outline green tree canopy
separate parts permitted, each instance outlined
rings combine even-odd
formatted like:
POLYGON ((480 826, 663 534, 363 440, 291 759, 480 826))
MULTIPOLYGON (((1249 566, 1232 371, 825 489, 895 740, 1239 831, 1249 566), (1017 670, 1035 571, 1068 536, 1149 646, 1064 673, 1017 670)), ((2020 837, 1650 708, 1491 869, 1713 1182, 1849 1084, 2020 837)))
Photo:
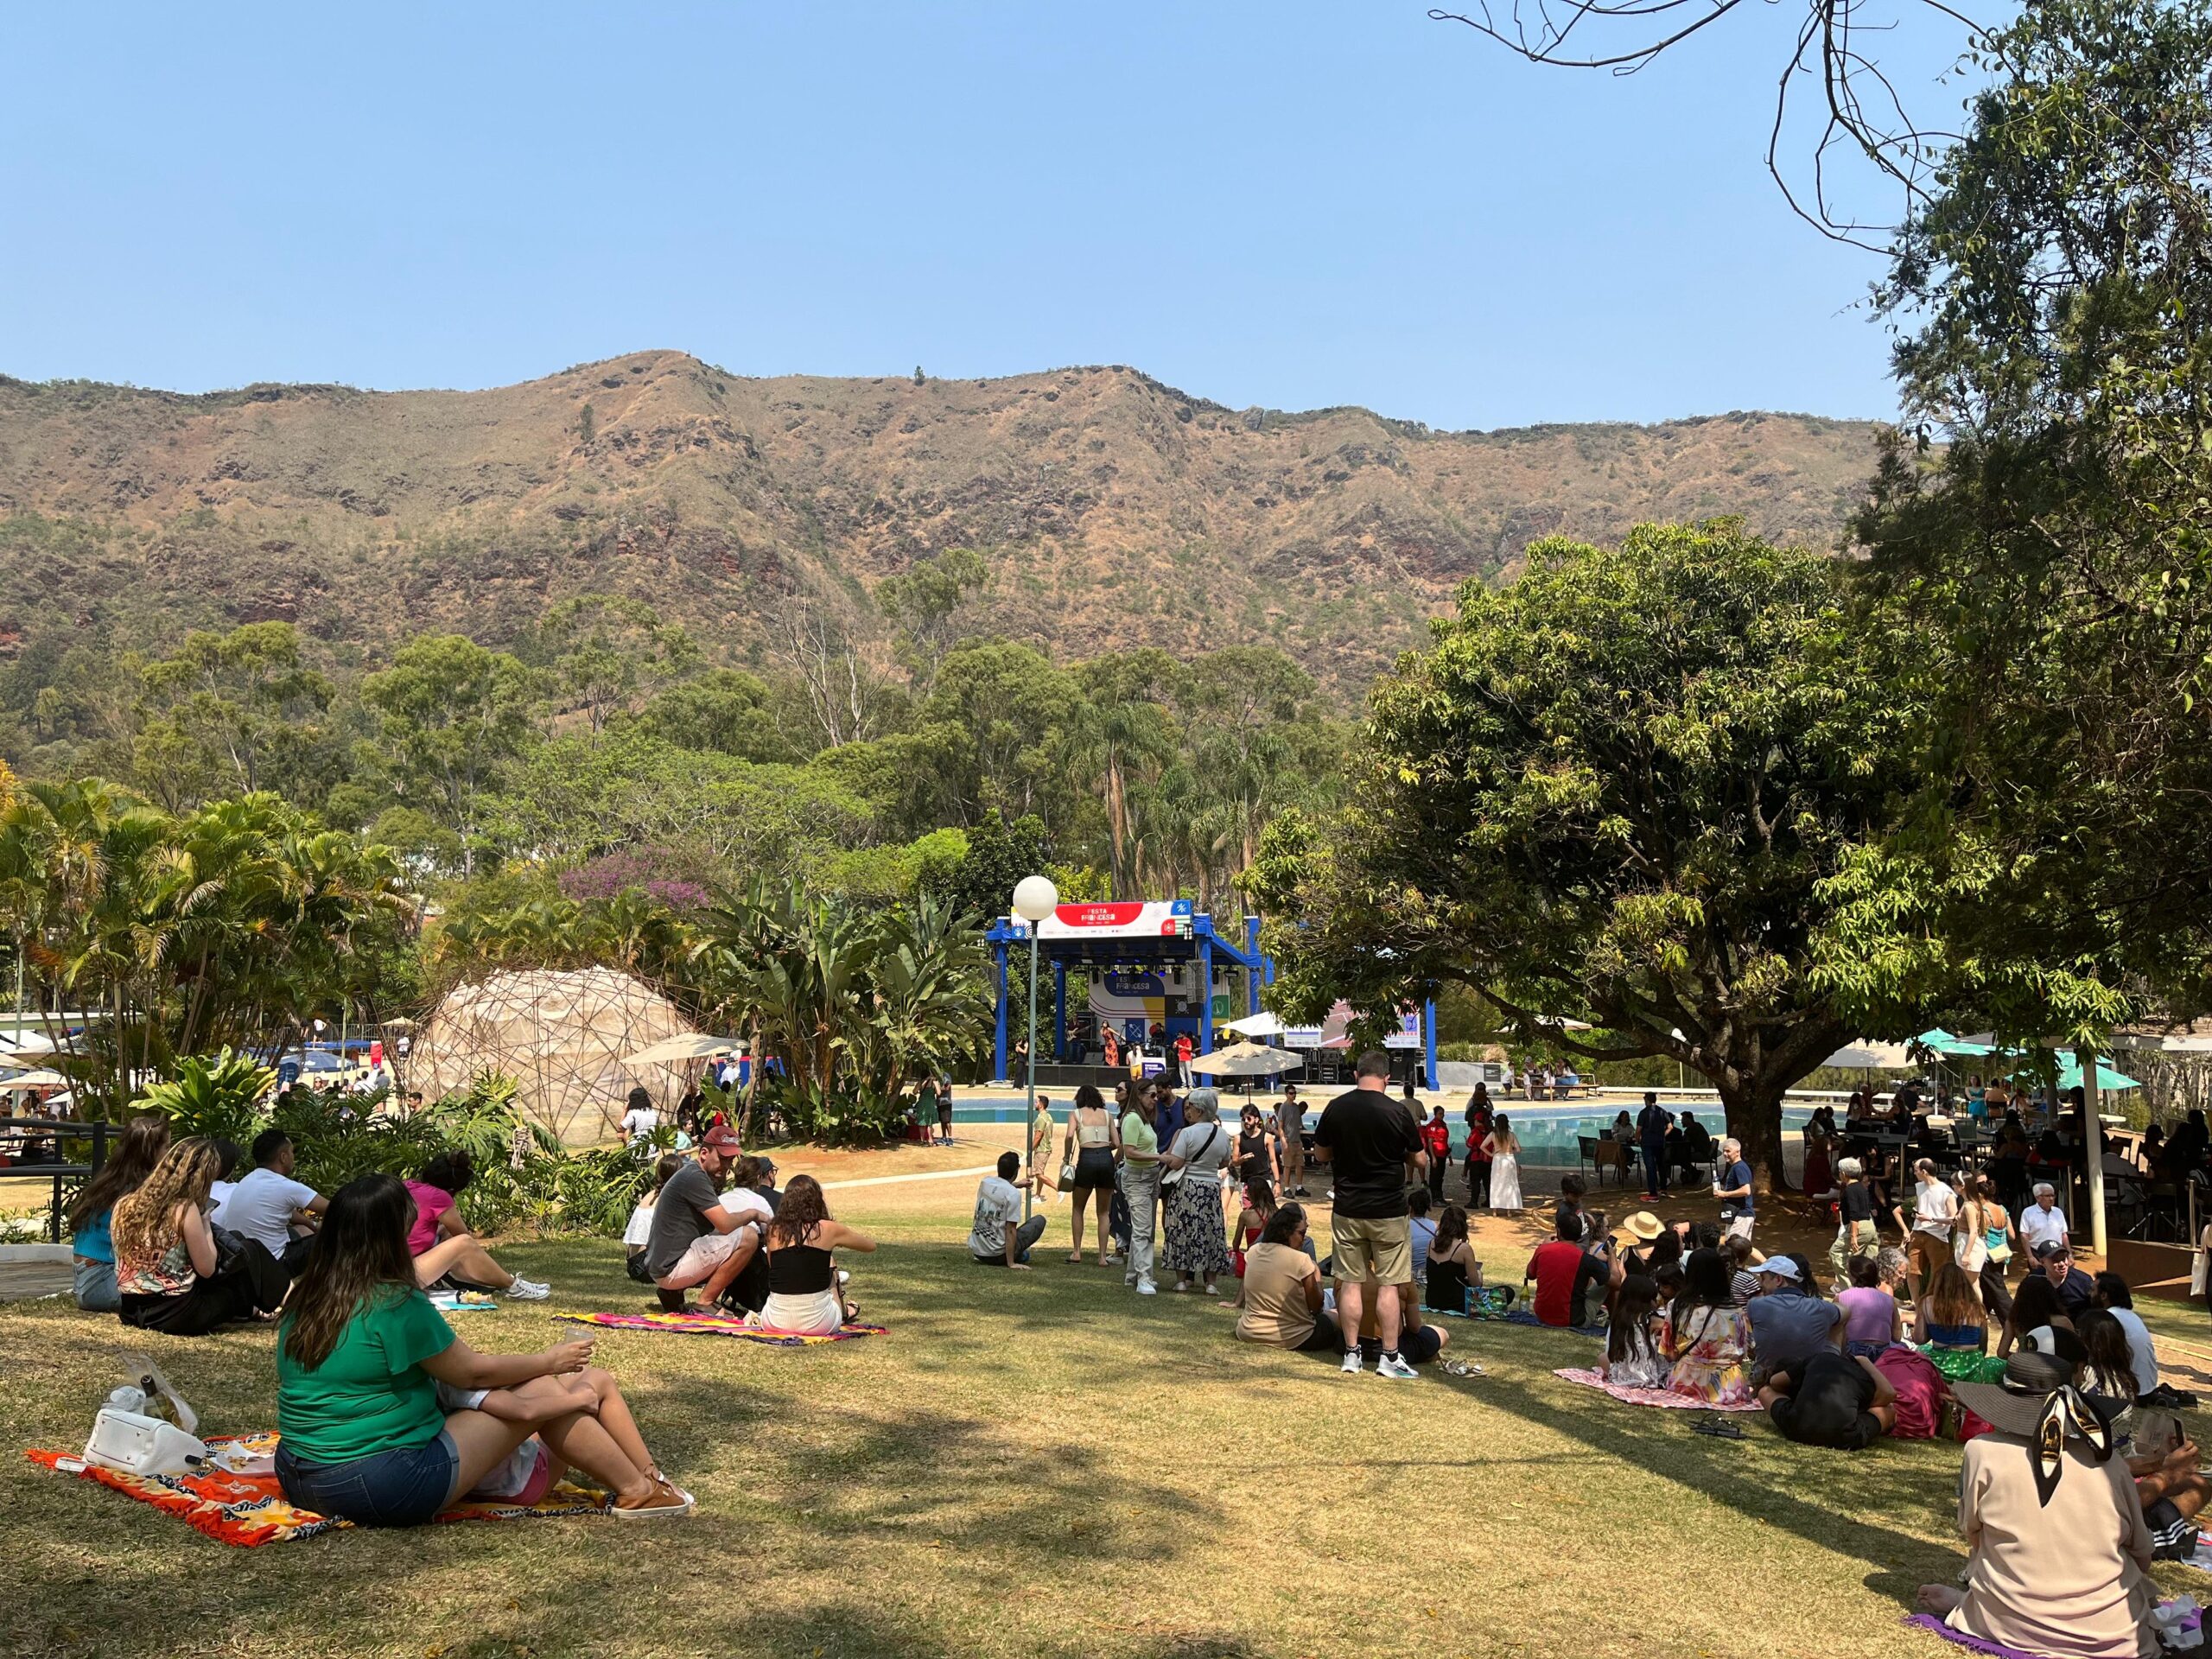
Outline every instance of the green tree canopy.
POLYGON ((1593 1058, 1669 1056, 1704 1073, 1719 1089, 1731 1128, 1769 1171, 1776 1169, 1782 1094, 1852 1035, 1853 1016, 1809 972, 1833 909, 1824 885, 1890 826, 1902 760, 1875 747, 1895 725, 1866 718, 1841 621, 1839 565, 1819 553, 1770 546, 1723 522, 1694 527, 1640 526, 1616 550, 1553 540, 1532 546, 1525 575, 1501 592, 1469 583, 1428 651, 1408 655, 1376 690, 1349 806, 1325 823, 1287 813, 1269 829, 1251 885, 1270 918, 1270 945, 1288 966, 1276 1001, 1296 1017, 1318 1018, 1338 995, 1377 1016, 1456 982, 1479 989, 1522 1033, 1593 1058), (1567 1034, 1547 1020, 1586 1020, 1598 1032, 1567 1034))

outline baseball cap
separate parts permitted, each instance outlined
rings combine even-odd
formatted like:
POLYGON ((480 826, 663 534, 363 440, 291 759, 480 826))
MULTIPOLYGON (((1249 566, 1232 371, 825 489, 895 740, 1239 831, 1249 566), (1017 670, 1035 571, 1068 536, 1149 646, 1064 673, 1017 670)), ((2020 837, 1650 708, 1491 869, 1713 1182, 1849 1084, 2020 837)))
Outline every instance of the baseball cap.
POLYGON ((2034 1258, 2038 1261, 2047 1262, 2069 1253, 2069 1247, 2063 1242, 2052 1239, 2046 1239, 2035 1245, 2033 1251, 2034 1258))
POLYGON ((1771 1275, 1792 1281, 1797 1281, 1800 1275, 1794 1262, 1783 1255, 1769 1257, 1754 1270, 1760 1276, 1771 1275))
POLYGON ((736 1134, 726 1126, 717 1125, 709 1130, 701 1139, 700 1144, 702 1148, 734 1154, 742 1151, 741 1141, 736 1134))

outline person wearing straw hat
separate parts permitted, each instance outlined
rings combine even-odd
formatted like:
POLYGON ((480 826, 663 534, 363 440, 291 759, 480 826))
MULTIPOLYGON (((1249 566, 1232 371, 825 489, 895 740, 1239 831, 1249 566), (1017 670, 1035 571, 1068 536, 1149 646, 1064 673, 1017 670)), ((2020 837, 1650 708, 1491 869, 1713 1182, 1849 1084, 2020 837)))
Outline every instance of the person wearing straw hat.
POLYGON ((1993 1431, 1966 1444, 1960 1482, 1959 1526, 1970 1548, 1962 1588, 1950 1584, 1923 1585, 1916 1599, 1921 1612, 1972 1640, 2061 1659, 2147 1659, 2159 1651, 2151 1615, 2156 1596, 2145 1572, 2153 1559, 2154 1541, 2126 1461, 2116 1457, 2110 1421, 2075 1385, 2075 1367, 2056 1356, 2024 1351, 2012 1355, 1999 1382, 1953 1384, 1961 1404, 1990 1423, 1993 1431))
POLYGON ((1657 1217, 1649 1211, 1638 1211, 1624 1217, 1611 1236, 1620 1251, 1618 1259, 1622 1273, 1651 1274, 1657 1264, 1653 1258, 1653 1248, 1666 1230, 1657 1217))

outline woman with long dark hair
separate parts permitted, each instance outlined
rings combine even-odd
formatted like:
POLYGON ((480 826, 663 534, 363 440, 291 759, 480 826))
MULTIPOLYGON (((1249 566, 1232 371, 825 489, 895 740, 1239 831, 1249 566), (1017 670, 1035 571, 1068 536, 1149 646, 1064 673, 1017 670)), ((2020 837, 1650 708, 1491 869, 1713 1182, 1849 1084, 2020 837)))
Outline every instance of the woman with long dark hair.
POLYGON ((1684 1264, 1684 1288, 1670 1305, 1659 1335, 1660 1351, 1673 1366, 1667 1388, 1708 1404, 1748 1405, 1755 1397, 1746 1364, 1751 1345, 1745 1311, 1733 1302, 1727 1260, 1715 1249, 1701 1248, 1692 1252, 1684 1264))
POLYGON ((830 1217, 822 1187, 811 1175, 796 1175, 785 1190, 773 1220, 767 1224, 762 1242, 769 1291, 761 1313, 748 1317, 748 1323, 772 1330, 804 1334, 830 1334, 856 1316, 858 1310, 842 1299, 832 1252, 842 1248, 869 1254, 877 1248, 872 1237, 830 1217))
POLYGON ((543 1300, 550 1294, 549 1284, 524 1280, 505 1270, 469 1232, 454 1200, 474 1179, 473 1160, 465 1150, 452 1148, 435 1153, 404 1186, 416 1208, 408 1238, 419 1285, 427 1289, 447 1279, 463 1287, 499 1291, 518 1300, 543 1300))
POLYGON ((1095 1205, 1099 1263, 1105 1266, 1115 1261, 1109 1229, 1110 1204, 1116 1187, 1120 1141, 1118 1127, 1096 1085, 1086 1084, 1078 1086, 1063 1142, 1063 1166, 1071 1167, 1071 1187, 1072 1200, 1071 1264, 1081 1263, 1086 1202, 1095 1205))
POLYGON ((221 1167, 221 1156, 212 1141, 194 1136, 169 1146, 142 1185, 115 1204, 111 1223, 120 1317, 124 1324, 181 1336, 204 1335, 233 1321, 272 1313, 283 1300, 287 1274, 259 1241, 244 1240, 229 1264, 223 1263, 208 1217, 209 1192, 221 1167))
POLYGON ((114 1249, 111 1231, 112 1210, 119 1200, 137 1190, 150 1174, 169 1146, 170 1128, 166 1118, 143 1114, 126 1122, 112 1150, 77 1194, 67 1215, 72 1230, 73 1287, 76 1304, 84 1311, 110 1313, 119 1307, 114 1249))
POLYGON ((627 1408, 605 1374, 588 1367, 593 1344, 581 1338, 524 1356, 480 1354, 455 1335, 418 1287, 407 1236, 416 1212, 405 1188, 392 1176, 372 1173, 349 1183, 333 1196, 306 1268, 294 1284, 277 1344, 279 1442, 275 1471, 288 1499, 303 1508, 373 1527, 422 1524, 499 1469, 535 1433, 555 1457, 611 1489, 615 1515, 637 1519, 686 1515, 692 1503, 625 1449, 601 1419, 626 1423, 627 1408), (512 1392, 542 1377, 580 1376, 599 1398, 587 1408, 565 1393, 540 1418, 512 1392), (483 1391, 500 1392, 507 1417, 474 1408, 444 1412, 438 1401, 440 1382, 484 1405, 483 1391))
POLYGON ((2074 1324, 2050 1280, 2040 1273, 2031 1273, 2017 1290, 1996 1351, 1998 1357, 2006 1357, 2031 1334, 2042 1329, 2075 1331, 2074 1324))

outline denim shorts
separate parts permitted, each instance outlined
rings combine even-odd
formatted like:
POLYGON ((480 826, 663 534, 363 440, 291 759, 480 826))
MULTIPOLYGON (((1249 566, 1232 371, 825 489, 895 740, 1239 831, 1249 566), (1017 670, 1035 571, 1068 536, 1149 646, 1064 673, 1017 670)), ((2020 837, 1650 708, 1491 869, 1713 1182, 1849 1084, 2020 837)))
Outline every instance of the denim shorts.
POLYGON ((449 1431, 442 1429, 434 1439, 417 1446, 394 1449, 337 1463, 318 1464, 293 1457, 280 1440, 274 1469, 285 1496, 296 1505, 319 1514, 339 1516, 362 1526, 404 1527, 429 1522, 452 1499, 459 1465, 458 1448, 449 1431))

